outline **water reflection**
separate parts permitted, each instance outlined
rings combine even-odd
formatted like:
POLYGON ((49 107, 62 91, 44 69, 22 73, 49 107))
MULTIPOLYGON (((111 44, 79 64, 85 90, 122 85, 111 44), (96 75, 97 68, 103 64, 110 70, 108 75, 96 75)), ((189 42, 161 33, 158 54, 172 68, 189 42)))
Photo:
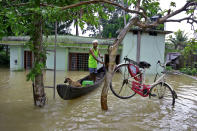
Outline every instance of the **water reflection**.
MULTIPOLYGON (((196 100, 197 92, 197 81, 188 77, 180 75, 168 75, 168 81, 175 89, 178 95, 178 99, 176 100, 175 107, 167 107, 161 104, 157 104, 147 98, 137 95, 130 99, 122 100, 117 98, 109 91, 108 101, 109 111, 105 112, 101 110, 100 103, 100 96, 102 89, 99 88, 87 95, 76 99, 67 101, 63 100, 56 94, 56 99, 53 101, 53 90, 47 88, 45 89, 47 96, 47 105, 42 109, 34 107, 33 103, 31 82, 27 82, 25 76, 28 72, 23 71, 19 72, 11 72, 7 69, 0 69, 0 130, 4 131, 9 130, 27 131, 42 130, 64 130, 68 131, 72 130, 76 131, 99 130, 105 131, 111 130, 116 131, 125 130, 125 131, 158 130, 196 130, 197 126, 196 122, 197 120, 197 98, 196 100)), ((69 72, 57 71, 57 83, 63 83, 65 77, 68 76, 74 79, 78 79, 88 74, 88 72, 69 72)), ((45 81, 45 85, 53 85, 53 71, 46 71, 44 77, 45 81)))

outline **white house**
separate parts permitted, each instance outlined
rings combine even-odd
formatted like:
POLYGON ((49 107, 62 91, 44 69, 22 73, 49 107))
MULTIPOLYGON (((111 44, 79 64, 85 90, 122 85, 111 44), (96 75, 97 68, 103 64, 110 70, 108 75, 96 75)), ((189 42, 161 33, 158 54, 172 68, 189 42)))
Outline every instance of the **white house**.
MULTIPOLYGON (((126 56, 136 61, 145 61, 151 64, 150 70, 149 68, 148 73, 155 73, 156 69, 156 64, 158 60, 164 63, 165 41, 165 34, 171 33, 169 31, 151 30, 131 29, 127 34, 124 39, 121 46, 119 48, 116 60, 117 64, 121 62, 125 56, 126 56)), ((56 70, 88 70, 88 56, 89 50, 92 46, 92 42, 95 38, 84 37, 74 36, 67 36, 69 35, 59 36, 59 34, 57 38, 56 59, 56 70)), ((10 70, 19 70, 28 69, 32 67, 33 57, 32 53, 25 44, 30 38, 26 36, 24 37, 4 37, 0 43, 0 44, 9 45, 10 51, 10 70)), ((46 69, 54 69, 54 52, 50 50, 54 50, 54 36, 47 37, 49 38, 44 38, 44 41, 48 44, 47 51, 48 49, 47 56, 46 65, 46 69)), ((105 56, 104 58, 105 63, 109 62, 107 50, 109 45, 113 44, 113 39, 98 39, 99 43, 99 47, 102 55, 105 56)))
MULTIPOLYGON (((156 63, 157 63, 159 59, 162 62, 164 62, 165 46, 165 35, 172 32, 169 31, 153 30, 131 29, 127 34, 124 39, 122 43, 123 45, 121 56, 121 62, 126 55, 129 58, 138 62, 141 61, 145 61, 151 64, 150 70, 149 68, 147 71, 147 73, 151 74, 156 73, 156 63)), ((157 71, 161 71, 162 70, 160 67, 157 71)))

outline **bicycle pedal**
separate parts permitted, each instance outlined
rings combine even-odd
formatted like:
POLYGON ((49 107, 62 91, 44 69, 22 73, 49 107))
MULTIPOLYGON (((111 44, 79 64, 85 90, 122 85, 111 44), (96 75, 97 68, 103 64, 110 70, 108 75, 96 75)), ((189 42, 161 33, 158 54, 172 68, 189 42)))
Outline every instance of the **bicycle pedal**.
POLYGON ((155 94, 151 94, 151 93, 149 95, 154 97, 158 96, 155 94))

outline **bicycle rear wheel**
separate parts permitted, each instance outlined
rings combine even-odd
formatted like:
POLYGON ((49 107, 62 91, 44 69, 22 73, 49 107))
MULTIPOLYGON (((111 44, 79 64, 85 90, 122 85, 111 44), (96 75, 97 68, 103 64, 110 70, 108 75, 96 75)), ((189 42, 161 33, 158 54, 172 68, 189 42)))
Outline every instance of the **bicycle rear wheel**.
POLYGON ((123 64, 119 65, 119 66, 115 68, 112 80, 110 84, 110 88, 113 94, 117 97, 122 99, 126 99, 130 98, 136 94, 131 88, 132 84, 133 79, 134 80, 130 75, 128 69, 128 65, 130 64, 123 64))
POLYGON ((157 84, 150 89, 150 93, 149 97, 150 99, 158 101, 158 102, 163 104, 166 105, 174 105, 175 103, 175 97, 176 97, 173 92, 173 90, 165 83, 161 82, 157 84))

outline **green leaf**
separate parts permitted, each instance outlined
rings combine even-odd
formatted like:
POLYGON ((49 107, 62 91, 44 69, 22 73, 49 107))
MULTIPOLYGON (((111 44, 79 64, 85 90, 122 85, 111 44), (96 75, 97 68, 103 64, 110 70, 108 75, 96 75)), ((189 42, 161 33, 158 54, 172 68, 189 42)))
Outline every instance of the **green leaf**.
POLYGON ((170 5, 170 6, 175 7, 176 7, 176 3, 175 2, 171 2, 170 5))

